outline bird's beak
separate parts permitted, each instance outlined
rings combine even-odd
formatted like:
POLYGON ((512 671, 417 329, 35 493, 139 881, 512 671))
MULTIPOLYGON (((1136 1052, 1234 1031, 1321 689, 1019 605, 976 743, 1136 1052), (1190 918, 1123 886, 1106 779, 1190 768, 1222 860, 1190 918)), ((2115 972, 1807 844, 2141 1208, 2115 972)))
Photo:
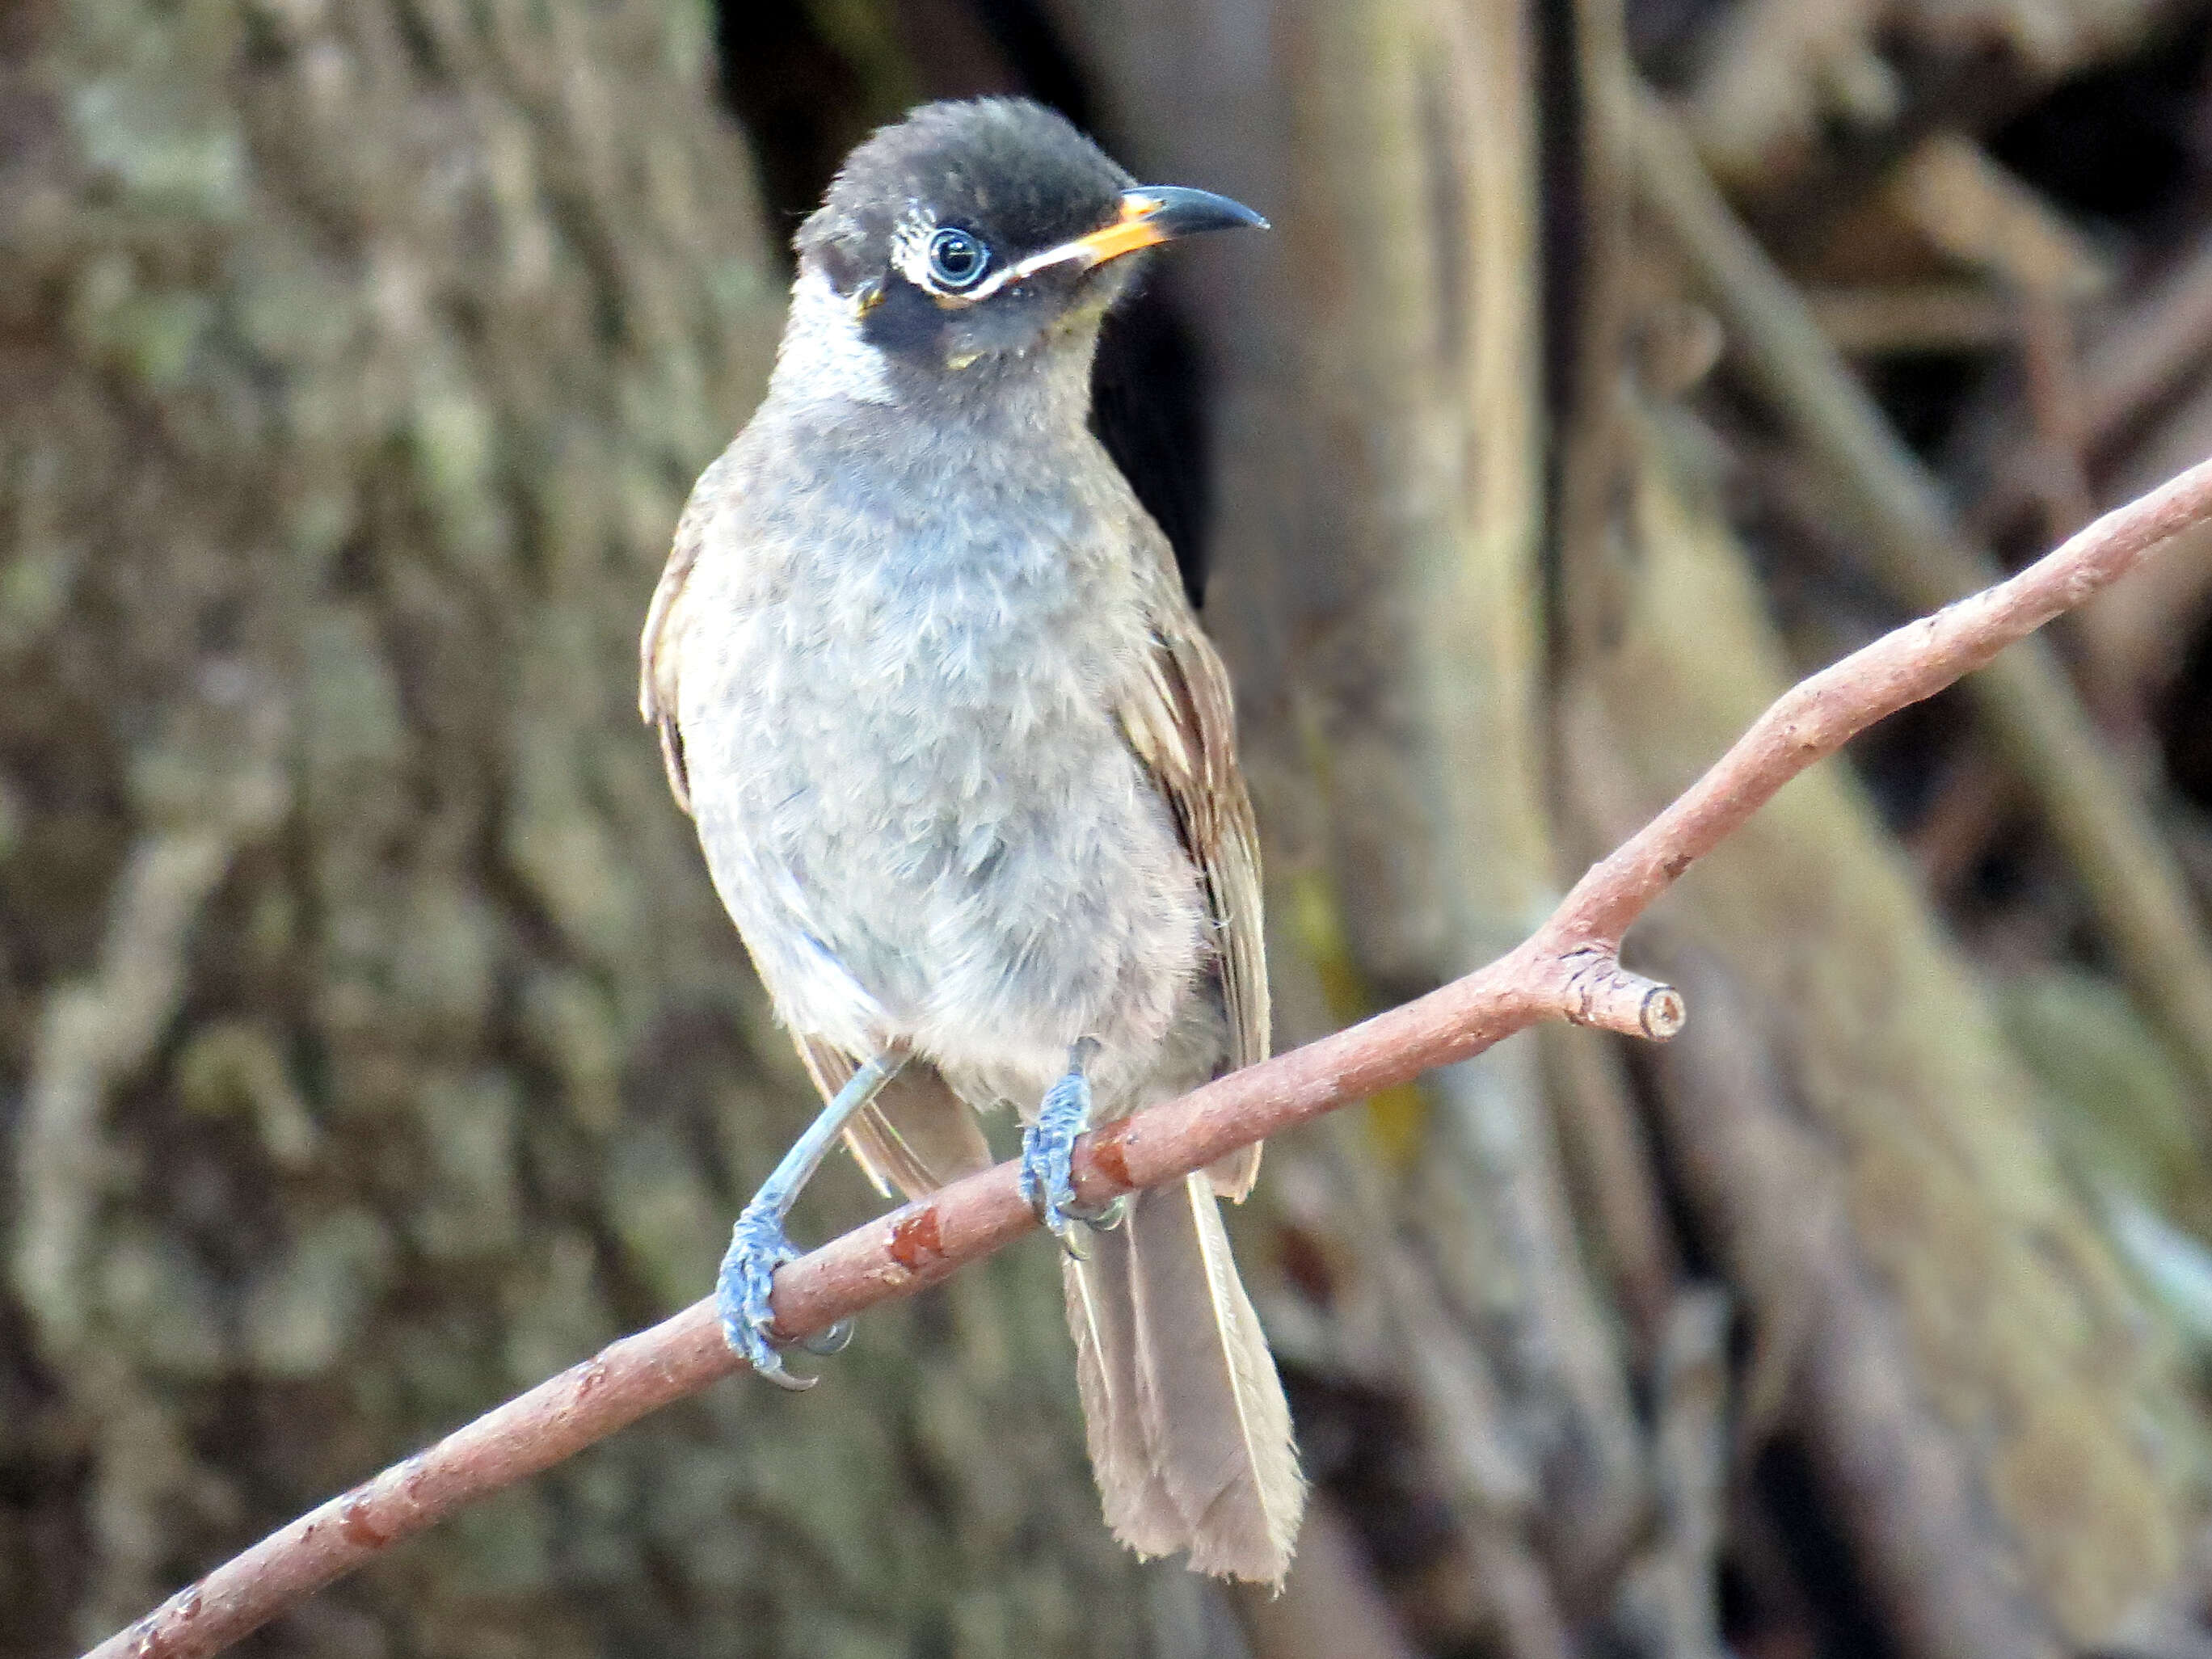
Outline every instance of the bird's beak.
POLYGON ((1106 226, 1024 260, 1015 273, 1017 278, 1048 266, 1073 263, 1085 270, 1133 252, 1191 234, 1234 228, 1268 228, 1268 222, 1255 211, 1228 198, 1202 190, 1178 186, 1142 185, 1120 194, 1117 217, 1106 226))

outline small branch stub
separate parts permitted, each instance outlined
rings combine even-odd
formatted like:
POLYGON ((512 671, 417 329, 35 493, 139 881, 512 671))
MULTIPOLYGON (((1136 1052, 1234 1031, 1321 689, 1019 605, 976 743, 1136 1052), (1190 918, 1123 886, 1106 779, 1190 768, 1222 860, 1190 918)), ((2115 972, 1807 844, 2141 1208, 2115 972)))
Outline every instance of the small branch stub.
POLYGON ((1553 970, 1561 975, 1557 1012, 1569 1022, 1655 1041, 1665 1042, 1680 1031, 1686 1018, 1686 1001, 1674 988, 1653 981, 1623 968, 1613 946, 1589 945, 1561 951, 1553 961, 1553 970))
POLYGON ((1679 1034, 1686 1022, 1687 1012, 1686 1000, 1679 990, 1667 984, 1653 983, 1644 997, 1641 1017, 1642 1034, 1654 1042, 1666 1042, 1679 1034))

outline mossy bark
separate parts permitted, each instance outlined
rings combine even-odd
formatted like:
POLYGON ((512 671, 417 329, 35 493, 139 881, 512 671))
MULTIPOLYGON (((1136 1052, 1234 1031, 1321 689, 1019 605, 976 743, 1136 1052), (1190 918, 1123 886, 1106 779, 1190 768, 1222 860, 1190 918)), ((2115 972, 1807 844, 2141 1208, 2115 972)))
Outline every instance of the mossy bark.
MULTIPOLYGON (((0 1486, 30 1497, 0 1506, 0 1655, 50 1655, 113 1630, 179 1583, 310 1503, 708 1286, 729 1216, 811 1108, 806 1085, 765 1011, 633 709, 635 633, 685 489, 757 397, 781 315, 780 283, 738 138, 709 100, 705 13, 680 4, 83 2, 19 9, 0 24, 0 1026, 8 1273, 0 1303, 0 1486)), ((1130 1653, 1167 1644, 1200 1612, 1182 1577, 1145 1578, 1105 1538, 1081 1452, 1054 1262, 1038 1248, 866 1322, 823 1388, 799 1400, 735 1382, 475 1510, 287 1619, 264 1650, 329 1653, 1130 1653)), ((872 1203, 849 1170, 828 1176, 801 1224, 817 1231, 872 1203)))

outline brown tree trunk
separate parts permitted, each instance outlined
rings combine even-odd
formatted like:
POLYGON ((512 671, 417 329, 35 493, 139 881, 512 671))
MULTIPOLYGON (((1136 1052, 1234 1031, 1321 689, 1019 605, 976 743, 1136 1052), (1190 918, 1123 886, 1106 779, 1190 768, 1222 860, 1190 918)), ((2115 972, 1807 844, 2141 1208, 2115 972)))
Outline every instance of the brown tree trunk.
MULTIPOLYGON (((809 1090, 766 1013, 632 707, 635 633, 686 488, 757 396, 781 313, 777 276, 737 136, 711 107, 703 14, 685 6, 362 0, 362 3, 18 8, 0 22, 0 1057, 5 1073, 7 1275, 0 1310, 0 1488, 30 1497, 0 1505, 0 1654, 49 1656, 107 1632, 262 1530, 503 1396, 707 1289, 731 1213, 810 1109, 809 1090)), ((866 1325, 829 1382, 804 1399, 734 1383, 483 1508, 283 1622, 268 1650, 341 1654, 1124 1653, 1170 1640, 1203 1611, 1180 1577, 1149 1595, 1103 1534, 1081 1453, 1054 1263, 1039 1248, 866 1325)), ((802 1222, 817 1231, 873 1203, 841 1168, 802 1222)))

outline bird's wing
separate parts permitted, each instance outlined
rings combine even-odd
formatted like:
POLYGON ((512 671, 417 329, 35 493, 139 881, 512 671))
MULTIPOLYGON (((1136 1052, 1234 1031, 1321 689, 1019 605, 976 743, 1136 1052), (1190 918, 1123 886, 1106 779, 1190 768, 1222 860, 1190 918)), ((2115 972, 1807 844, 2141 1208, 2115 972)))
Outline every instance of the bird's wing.
MULTIPOLYGON (((843 1133, 848 1148, 881 1194, 915 1200, 963 1176, 990 1166, 993 1158, 975 1113, 953 1092, 932 1065, 911 1059, 869 1104, 853 1118, 843 1133)), ((851 1056, 818 1040, 800 1036, 795 1040, 802 1060, 824 1101, 832 1098, 859 1068, 851 1056)))
POLYGON ((691 804, 678 710, 678 686, 683 636, 687 620, 684 601, 690 579, 700 556, 708 522, 722 493, 710 487, 726 470, 726 455, 702 475, 678 521, 671 553, 651 601, 640 643, 641 671, 640 711, 643 720, 656 730, 670 786, 678 805, 689 814, 691 804))
MULTIPOLYGON (((1231 1069, 1257 1062, 1269 1053, 1271 1016, 1264 950, 1262 899, 1256 826, 1244 781, 1235 761, 1233 701, 1225 669, 1184 597, 1163 543, 1147 586, 1154 648, 1116 711, 1127 739, 1171 807, 1185 847, 1198 871, 1212 926, 1229 1028, 1231 1069)), ((1217 1192, 1237 1200, 1245 1196, 1257 1171, 1256 1146, 1210 1170, 1217 1192)))

